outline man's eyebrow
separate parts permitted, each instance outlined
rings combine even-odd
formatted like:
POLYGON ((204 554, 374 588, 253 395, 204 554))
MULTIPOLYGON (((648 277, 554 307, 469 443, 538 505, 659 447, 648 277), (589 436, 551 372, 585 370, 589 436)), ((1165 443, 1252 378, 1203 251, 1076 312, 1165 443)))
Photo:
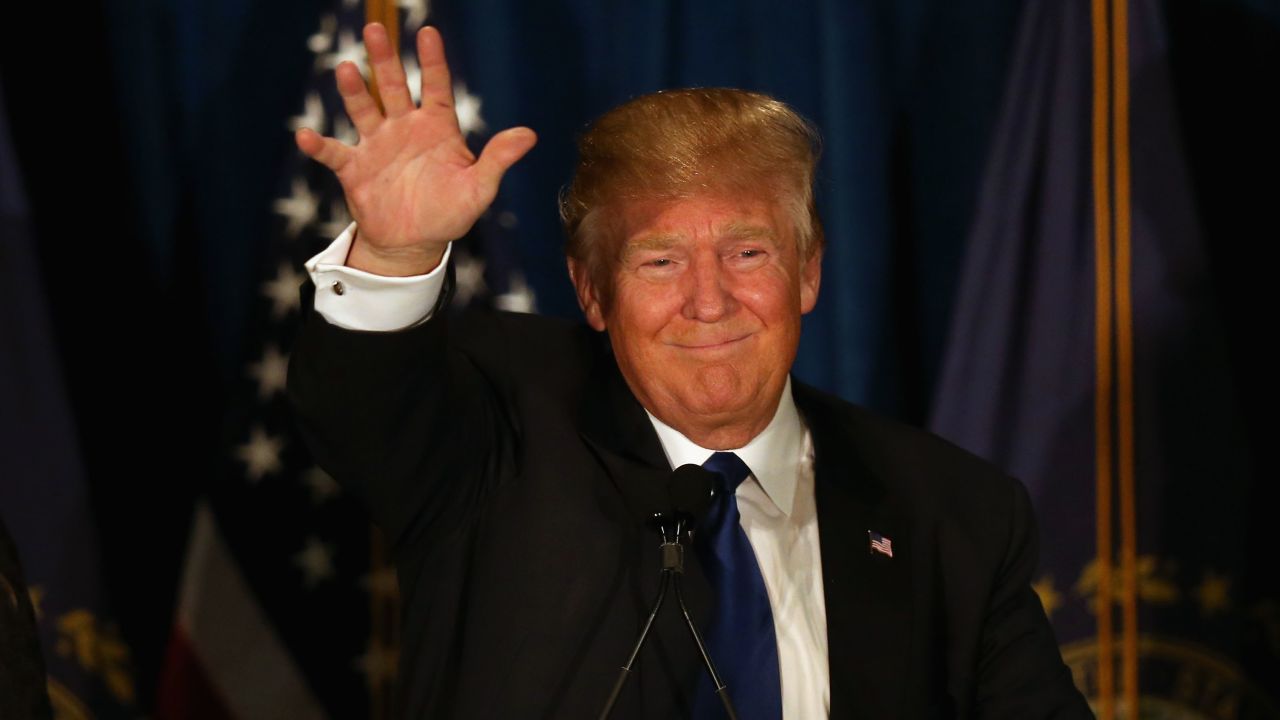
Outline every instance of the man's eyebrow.
POLYGON ((623 256, 626 257, 638 252, 657 251, 667 250, 676 246, 680 239, 678 235, 666 233, 641 236, 627 241, 623 250, 623 256))
MULTIPOLYGON (((623 260, 637 253, 646 252, 659 252, 669 250, 679 245, 683 237, 677 233, 655 233, 630 239, 623 246, 622 255, 623 260)), ((777 243, 777 233, 769 226, 732 221, 717 228, 718 234, 722 237, 734 240, 766 240, 777 243)))
POLYGON ((768 226, 751 224, 739 222, 729 222, 719 228, 719 232, 723 236, 735 239, 761 239, 776 240, 777 236, 776 232, 768 226))

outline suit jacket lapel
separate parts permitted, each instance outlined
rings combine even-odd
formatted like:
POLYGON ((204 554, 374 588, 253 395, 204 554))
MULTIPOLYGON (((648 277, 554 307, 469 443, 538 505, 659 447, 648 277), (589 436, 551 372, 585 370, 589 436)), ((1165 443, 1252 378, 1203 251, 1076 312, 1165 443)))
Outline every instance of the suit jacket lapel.
POLYGON ((885 485, 860 451, 850 416, 843 408, 809 387, 793 381, 795 400, 811 431, 815 454, 815 488, 826 607, 832 719, 897 717, 902 711, 911 639, 911 563, 910 530, 903 516, 890 507, 885 485), (891 540, 892 558, 871 550, 868 531, 873 531, 891 540))

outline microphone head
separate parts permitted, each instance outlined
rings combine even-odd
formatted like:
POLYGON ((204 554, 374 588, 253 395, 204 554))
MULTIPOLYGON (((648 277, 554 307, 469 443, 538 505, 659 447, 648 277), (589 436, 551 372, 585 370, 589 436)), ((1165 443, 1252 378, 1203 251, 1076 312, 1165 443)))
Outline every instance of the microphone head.
POLYGON ((712 493, 714 485, 714 477, 713 473, 696 464, 686 464, 675 469, 668 483, 668 489, 673 507, 676 512, 692 519, 695 523, 703 517, 712 503, 712 493))

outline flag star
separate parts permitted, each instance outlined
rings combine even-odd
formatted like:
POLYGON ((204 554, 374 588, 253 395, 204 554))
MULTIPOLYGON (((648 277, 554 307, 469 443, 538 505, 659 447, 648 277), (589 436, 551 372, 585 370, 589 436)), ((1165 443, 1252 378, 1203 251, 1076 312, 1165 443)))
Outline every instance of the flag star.
POLYGON ((365 676, 367 685, 372 688, 385 686, 394 679, 398 662, 398 655, 394 647, 386 647, 372 643, 365 653, 355 661, 354 667, 365 676))
POLYGON ((342 198, 336 197, 331 200, 329 207, 329 219, 318 226, 317 231, 325 238, 335 238, 347 229, 352 221, 345 202, 342 198))
POLYGON ((342 0, 342 4, 344 8, 349 9, 355 8, 359 6, 361 0, 342 0))
POLYGON ((307 44, 312 53, 318 55, 327 52, 332 46, 334 34, 337 29, 337 16, 331 12, 323 15, 321 19, 320 26, 315 33, 308 38, 307 44))
POLYGON ((273 203, 274 212, 287 218, 286 234, 291 238, 296 238, 303 229, 317 218, 319 201, 317 197, 310 189, 305 179, 296 176, 292 181, 290 198, 279 198, 273 203))
POLYGON ((355 146, 359 141, 359 134, 345 114, 340 114, 334 118, 333 127, 333 137, 343 143, 349 146, 355 146))
POLYGON ((499 214, 497 221, 502 228, 509 230, 515 229, 518 224, 518 219, 514 212, 508 211, 504 211, 499 214))
POLYGON ((516 272, 511 279, 508 292, 495 296, 494 305, 499 309, 513 312, 530 313, 536 312, 536 298, 534 293, 525 281, 524 276, 516 272))
POLYGON ((429 12, 427 0, 397 0, 397 4, 398 8, 406 12, 406 14, 403 25, 407 33, 415 33, 422 25, 425 21, 429 12))
POLYGON ((421 68, 417 63, 416 59, 412 54, 406 53, 401 57, 406 77, 406 83, 410 91, 413 102, 417 105, 421 100, 421 68))
POLYGON ((263 294, 272 301, 272 318, 279 319, 285 317, 289 312, 300 307, 299 288, 303 281, 303 277, 293 269, 291 265, 286 262, 282 262, 279 267, 277 277, 263 285, 263 294))
POLYGON ((387 566, 375 570, 364 576, 361 580, 361 585, 374 597, 383 599, 392 597, 398 590, 398 582, 395 567, 387 566))
POLYGON ((246 473, 250 481, 256 483, 262 480, 265 475, 279 472, 282 468, 282 464, 280 456, 284 446, 283 439, 269 435, 265 431, 260 425, 255 425, 251 431, 249 441, 237 447, 236 455, 246 466, 246 473))
POLYGON ((280 352, 276 346, 268 344, 260 361, 249 366, 248 374, 257 380, 259 399, 264 401, 270 398, 277 392, 285 391, 288 368, 288 355, 280 352))
POLYGON ((309 128, 323 134, 326 118, 323 103, 318 93, 310 90, 305 97, 303 113, 290 118, 288 126, 291 130, 296 131, 302 128, 309 128))
POLYGON ((314 537, 309 537, 302 550, 293 556, 294 565, 303 573, 305 585, 311 590, 318 584, 323 581, 332 579, 336 574, 333 564, 333 550, 331 546, 314 537))
POLYGON ((465 305, 485 290, 484 273, 484 262, 465 254, 460 253, 455 266, 455 296, 459 305, 465 305))
POLYGON ((357 40, 352 29, 342 29, 337 36, 338 46, 336 51, 327 53, 317 58, 318 65, 322 68, 332 70, 345 61, 350 61, 356 64, 363 74, 367 71, 365 50, 362 42, 357 40))
POLYGON ((470 94, 464 83, 459 83, 454 86, 455 106, 455 111, 458 119, 459 127, 464 136, 482 132, 486 126, 485 122, 480 114, 481 100, 478 96, 470 94))
POLYGON ((329 499, 337 496, 341 493, 341 489, 337 482, 329 475, 318 467, 313 467, 304 474, 303 480, 309 489, 313 504, 319 504, 329 499))

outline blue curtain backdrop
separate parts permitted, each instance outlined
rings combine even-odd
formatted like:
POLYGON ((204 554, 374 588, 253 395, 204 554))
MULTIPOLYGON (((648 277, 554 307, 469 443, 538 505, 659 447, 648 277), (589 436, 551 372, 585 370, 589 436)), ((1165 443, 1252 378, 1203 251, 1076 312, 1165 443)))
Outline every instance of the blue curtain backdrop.
MULTIPOLYGON (((32 225, 96 514, 103 532, 104 574, 111 597, 127 597, 119 618, 137 665, 138 698, 145 706, 159 670, 191 500, 214 482, 227 457, 222 431, 250 349, 249 329, 279 219, 272 210, 284 167, 295 152, 286 119, 297 114, 316 59, 306 44, 337 0, 176 0, 161 4, 103 0, 65 24, 30 5, 8 10, 0 53, 17 152, 29 189, 32 225), (64 80, 75 102, 51 105, 38 99, 48 77, 64 80), (25 43, 53 36, 53 47, 25 43), (137 420, 120 422, 123 407, 137 420)), ((631 96, 669 86, 732 85, 773 93, 816 122, 826 139, 818 195, 829 241, 820 306, 807 320, 796 372, 809 382, 908 421, 925 422, 947 347, 956 289, 1002 107, 1020 102, 1005 95, 1022 0, 870 0, 732 1, 436 0, 427 19, 443 30, 451 63, 479 100, 488 130, 524 123, 539 131, 540 145, 507 176, 499 203, 519 220, 508 264, 522 268, 543 313, 577 314, 563 266, 554 197, 571 170, 573 138, 592 117, 631 96)), ((1256 434, 1276 395, 1249 309, 1260 306, 1269 271, 1257 259, 1257 238, 1276 237, 1270 213, 1275 184, 1244 182, 1241 166, 1275 175, 1277 115, 1254 102, 1275 84, 1280 19, 1272 6, 1254 0, 1179 2, 1168 11, 1173 98, 1183 125, 1193 199, 1203 223, 1236 386, 1256 389, 1241 399, 1243 433, 1256 434)))
POLYGON ((573 316, 578 311, 564 273, 554 194, 570 177, 574 138, 591 118, 635 95, 670 87, 735 86, 766 92, 786 101, 819 126, 826 142, 819 183, 819 199, 829 239, 821 303, 806 324, 796 372, 811 383, 890 411, 922 416, 925 397, 912 387, 916 374, 932 374, 950 308, 947 302, 1000 92, 1018 3, 999 0, 967 4, 963 10, 942 2, 637 2, 620 3, 483 1, 433 4, 433 17, 444 32, 451 61, 482 99, 485 122, 495 128, 525 123, 540 133, 540 146, 510 174, 503 191, 521 222, 520 250, 544 312, 573 316))
MULTIPOLYGON (((780 97, 818 124, 826 140, 819 195, 830 241, 822 302, 807 326, 797 371, 810 382, 885 409, 922 418, 927 397, 911 386, 914 373, 933 374, 949 312, 949 296, 1000 91, 1018 2, 987 0, 958 9, 944 2, 596 2, 483 0, 432 3, 429 19, 445 33, 450 61, 482 102, 482 116, 490 130, 523 123, 540 132, 540 144, 506 181, 503 194, 521 222, 519 247, 542 312, 571 316, 578 313, 564 272, 554 195, 570 174, 575 136, 591 118, 631 96, 667 87, 725 85, 760 90, 780 97)), ((196 262, 213 346, 230 377, 238 361, 279 168, 291 147, 283 119, 299 111, 308 60, 304 38, 316 29, 325 2, 294 0, 283 4, 186 1, 159 6, 108 3, 121 122, 132 175, 145 189, 133 201, 151 270, 159 282, 170 282, 183 262, 196 262)))

